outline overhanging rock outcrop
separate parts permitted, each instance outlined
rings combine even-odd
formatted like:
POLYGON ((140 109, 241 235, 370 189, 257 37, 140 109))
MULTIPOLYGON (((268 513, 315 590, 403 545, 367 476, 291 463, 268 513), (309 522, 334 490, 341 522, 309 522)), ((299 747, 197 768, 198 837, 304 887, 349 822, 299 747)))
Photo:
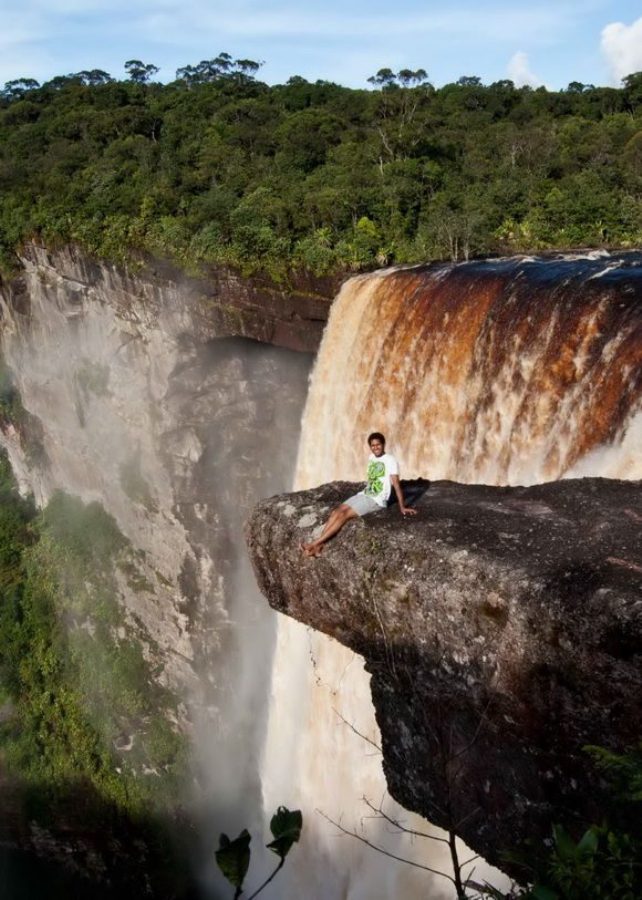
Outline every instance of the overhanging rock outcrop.
POLYGON ((552 822, 563 822, 573 831, 603 818, 605 786, 584 747, 592 744, 620 750, 638 742, 642 733, 642 483, 590 478, 527 487, 506 488, 438 482, 423 486, 416 518, 401 519, 396 506, 348 524, 316 560, 302 557, 299 545, 356 486, 337 482, 308 491, 274 497, 257 505, 245 529, 258 584, 272 607, 333 637, 365 657, 382 741, 384 768, 390 792, 402 805, 445 827, 453 826, 469 846, 505 868, 502 852, 523 849, 525 840, 548 838, 552 822))

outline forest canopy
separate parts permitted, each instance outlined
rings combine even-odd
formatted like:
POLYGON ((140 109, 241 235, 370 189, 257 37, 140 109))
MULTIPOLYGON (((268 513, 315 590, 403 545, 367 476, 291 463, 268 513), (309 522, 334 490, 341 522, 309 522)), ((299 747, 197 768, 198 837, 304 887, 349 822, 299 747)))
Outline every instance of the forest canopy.
POLYGON ((265 270, 277 278, 298 267, 319 274, 398 263, 579 246, 622 248, 642 243, 642 72, 628 76, 620 89, 572 83, 563 91, 517 87, 507 79, 486 86, 474 75, 436 89, 425 71, 379 69, 362 91, 294 76, 285 84, 269 86, 258 79, 260 63, 223 54, 179 69, 171 84, 155 83, 156 65, 128 59, 123 81, 97 69, 57 77, 42 85, 27 77, 8 82, 0 95, 0 261, 10 269, 21 242, 32 237, 50 244, 73 242, 104 258, 124 260, 145 254, 166 257, 191 270, 210 263, 229 263, 246 271, 265 270))

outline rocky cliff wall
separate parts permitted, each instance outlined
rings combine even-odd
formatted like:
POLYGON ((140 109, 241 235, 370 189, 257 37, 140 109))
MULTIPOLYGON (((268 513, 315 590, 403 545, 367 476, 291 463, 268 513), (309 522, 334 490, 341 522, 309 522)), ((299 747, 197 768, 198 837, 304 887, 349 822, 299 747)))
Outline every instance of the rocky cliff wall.
POLYGON ((170 686, 199 685, 197 656, 216 657, 235 614, 233 579, 238 552, 234 541, 244 512, 257 497, 288 486, 311 357, 258 342, 313 352, 318 342, 329 301, 320 295, 287 293, 222 272, 205 283, 147 269, 137 275, 89 260, 71 247, 54 253, 32 244, 24 250, 22 276, 0 286, 2 353, 25 412, 16 422, 5 416, 0 442, 6 447, 22 489, 44 504, 56 488, 102 504, 144 558, 147 589, 134 593, 123 583, 122 600, 131 616, 142 622, 162 662, 163 678, 170 686))
MULTIPOLYGON (((21 275, 0 283, 0 342, 4 368, 0 405, 0 437, 22 489, 44 506, 57 489, 102 505, 131 544, 136 560, 136 576, 118 570, 116 603, 124 610, 128 635, 141 643, 153 678, 178 696, 179 727, 190 734, 195 758, 196 798, 176 797, 177 804, 200 803, 209 834, 250 824, 261 810, 258 769, 273 647, 274 616, 260 606, 242 544, 241 523, 257 499, 290 487, 310 365, 330 300, 308 287, 298 293, 219 272, 206 281, 185 279, 168 270, 131 272, 89 260, 71 247, 54 253, 32 245, 25 250, 21 275)), ((26 833, 14 834, 21 846, 44 847, 26 833)), ((71 853, 70 834, 64 834, 65 847, 71 853)))

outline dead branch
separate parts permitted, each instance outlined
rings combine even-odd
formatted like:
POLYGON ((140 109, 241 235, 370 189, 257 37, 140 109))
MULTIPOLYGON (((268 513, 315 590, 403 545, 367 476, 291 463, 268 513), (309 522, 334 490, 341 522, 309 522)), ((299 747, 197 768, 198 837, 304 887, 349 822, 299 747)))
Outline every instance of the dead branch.
POLYGON ((361 800, 374 812, 376 817, 381 817, 399 830, 399 832, 448 844, 448 839, 411 829, 404 826, 401 822, 385 813, 381 806, 376 807, 364 795, 361 800))
POLYGON ((348 830, 339 823, 335 821, 321 810, 314 810, 340 831, 347 836, 354 837, 362 843, 369 847, 386 856, 395 860, 431 873, 432 874, 445 878, 456 886, 455 879, 447 874, 433 868, 399 856, 373 843, 356 832, 348 830))
POLYGON ((374 741, 362 733, 340 713, 337 709, 333 707, 333 711, 344 724, 356 735, 361 738, 372 746, 381 754, 383 749, 374 741))

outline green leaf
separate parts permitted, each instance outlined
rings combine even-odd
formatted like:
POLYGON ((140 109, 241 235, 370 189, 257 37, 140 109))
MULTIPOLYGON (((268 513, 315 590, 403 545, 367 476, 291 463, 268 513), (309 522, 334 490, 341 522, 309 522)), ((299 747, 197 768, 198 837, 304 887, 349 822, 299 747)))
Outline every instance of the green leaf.
POLYGON ((561 825, 553 825, 553 832, 556 850, 560 858, 564 860, 573 860, 576 856, 576 847, 571 837, 561 825))
POLYGON ((530 895, 536 900, 559 900, 559 896, 557 893, 542 885, 535 885, 530 895))
POLYGON ((300 810, 290 811, 285 806, 280 806, 277 811, 271 819, 270 827, 274 840, 266 846, 282 858, 284 859, 294 843, 299 840, 302 828, 302 815, 300 810))
POLYGON ((215 856, 218 867, 227 880, 236 888, 241 888, 249 867, 251 851, 250 846, 251 836, 245 828, 238 837, 232 841, 224 834, 220 834, 219 848, 216 852, 215 856))
POLYGON ((598 835, 596 827, 590 827, 585 833, 577 845, 577 849, 580 853, 593 856, 597 850, 598 844, 598 835))

